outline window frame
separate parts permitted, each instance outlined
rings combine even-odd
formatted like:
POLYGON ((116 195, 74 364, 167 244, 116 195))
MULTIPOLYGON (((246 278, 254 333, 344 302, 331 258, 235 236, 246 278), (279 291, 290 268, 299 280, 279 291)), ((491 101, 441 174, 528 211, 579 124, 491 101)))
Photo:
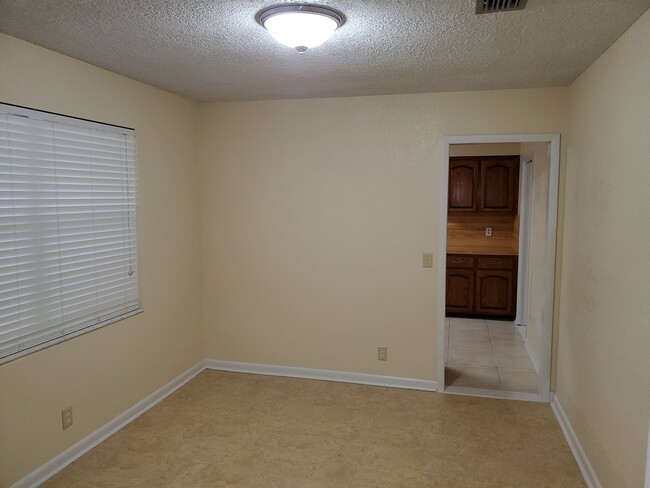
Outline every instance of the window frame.
POLYGON ((133 173, 135 177, 133 184, 133 196, 135 201, 133 213, 135 225, 133 229, 134 248, 136 265, 135 272, 135 286, 137 303, 136 308, 96 323, 91 323, 78 329, 27 347, 0 358, 0 365, 8 363, 17 359, 34 353, 79 336, 137 315, 144 312, 142 294, 142 281, 139 275, 141 268, 139 247, 138 202, 138 169, 136 147, 137 143, 135 129, 128 127, 77 117, 32 108, 0 101, 0 114, 4 114, 35 119, 47 122, 60 123, 85 129, 93 129, 131 136, 133 141, 133 173))

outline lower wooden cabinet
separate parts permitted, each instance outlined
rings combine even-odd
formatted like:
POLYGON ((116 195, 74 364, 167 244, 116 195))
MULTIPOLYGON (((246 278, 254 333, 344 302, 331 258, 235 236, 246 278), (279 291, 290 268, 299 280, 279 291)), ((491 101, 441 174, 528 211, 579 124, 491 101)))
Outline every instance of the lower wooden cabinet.
POLYGON ((514 315, 516 298, 513 296, 514 278, 514 273, 510 271, 484 270, 478 270, 476 273, 476 295, 477 299, 473 312, 493 315, 514 315))
POLYGON ((517 256, 453 255, 449 254, 447 258, 446 297, 446 312, 452 313, 503 316, 514 317, 516 310, 516 300, 517 256))
POLYGON ((471 313, 473 310, 473 305, 475 292, 474 279, 474 274, 473 270, 463 269, 447 269, 446 296, 446 308, 447 312, 462 313, 471 313))

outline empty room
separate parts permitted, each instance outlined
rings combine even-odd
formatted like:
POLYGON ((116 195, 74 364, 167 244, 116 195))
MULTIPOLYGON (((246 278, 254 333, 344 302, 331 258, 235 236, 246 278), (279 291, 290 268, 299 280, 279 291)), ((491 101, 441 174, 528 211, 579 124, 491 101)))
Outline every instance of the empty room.
POLYGON ((312 2, 261 0, 0 0, 0 488, 61 487, 417 488, 536 487, 650 488, 650 0, 319 0, 312 2))

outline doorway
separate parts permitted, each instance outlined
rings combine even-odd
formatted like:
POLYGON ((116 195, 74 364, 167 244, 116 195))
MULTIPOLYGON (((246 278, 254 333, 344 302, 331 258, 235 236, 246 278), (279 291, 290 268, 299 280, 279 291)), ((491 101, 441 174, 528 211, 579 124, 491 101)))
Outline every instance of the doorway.
MULTIPOLYGON (((559 151, 560 137, 556 134, 535 135, 471 136, 455 136, 443 138, 440 211, 438 241, 439 256, 437 277, 438 281, 438 377, 439 391, 549 402, 550 389, 552 329, 559 166, 559 151), (510 238, 517 252, 505 252, 501 259, 486 260, 482 252, 470 259, 462 254, 452 254, 460 249, 453 238, 448 247, 448 205, 453 194, 449 194, 450 156, 458 156, 458 148, 479 144, 502 145, 519 145, 521 159, 517 166, 522 174, 516 176, 519 187, 519 209, 515 210, 518 235, 510 238), (500 360, 487 354, 505 346, 512 347, 521 338, 520 344, 524 344, 537 374, 527 376, 532 385, 522 391, 495 382, 496 388, 476 388, 453 385, 453 369, 446 371, 451 331, 456 329, 458 338, 472 330, 482 335, 483 361, 500 360), (508 283, 507 277, 520 275, 524 281, 512 286, 512 297, 506 300, 507 305, 500 317, 492 317, 485 308, 487 298, 483 297, 474 310, 461 309, 466 303, 455 303, 451 311, 470 312, 470 321, 447 316, 447 273, 449 268, 453 279, 466 280, 470 287, 476 286, 472 280, 486 282, 486 277, 495 276, 494 282, 508 283), (482 264, 492 267, 499 263, 504 269, 490 272, 480 269, 482 264), (537 172, 530 163, 535 159, 535 152, 539 161, 545 157, 545 165, 538 165, 537 172), (537 206, 534 217, 526 219, 533 205, 537 206), (534 202, 531 189, 534 183, 536 189, 534 202), (527 220, 519 228, 519 217, 527 220), (490 320, 508 316, 509 320, 490 320), (518 254, 520 259, 507 259, 518 254), (531 228, 535 238, 529 239, 531 228)), ((502 357, 501 362, 508 361, 523 368, 524 358, 502 357)), ((460 358, 468 356, 467 352, 456 351, 455 355, 460 358)), ((475 214, 480 221, 481 212, 475 214)))

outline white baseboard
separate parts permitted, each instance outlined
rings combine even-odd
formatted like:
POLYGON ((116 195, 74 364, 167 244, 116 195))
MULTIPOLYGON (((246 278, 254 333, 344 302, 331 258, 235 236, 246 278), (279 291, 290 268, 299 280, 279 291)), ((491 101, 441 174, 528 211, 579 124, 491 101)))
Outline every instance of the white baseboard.
POLYGON ((331 381, 390 387, 430 391, 437 391, 437 382, 432 380, 413 379, 409 378, 386 376, 347 372, 283 366, 215 360, 205 360, 206 369, 212 369, 226 371, 267 375, 331 381))
POLYGON ((551 405, 553 410, 571 450, 582 473, 586 483, 589 488, 601 488, 601 485, 592 466, 591 465, 581 445, 578 438, 573 429, 555 393, 551 393, 551 405))
POLYGON ((137 403, 104 425, 35 470, 11 486, 11 488, 31 488, 39 485, 57 473, 110 436, 161 401, 205 369, 204 362, 202 361, 197 364, 171 381, 141 401, 137 403))

